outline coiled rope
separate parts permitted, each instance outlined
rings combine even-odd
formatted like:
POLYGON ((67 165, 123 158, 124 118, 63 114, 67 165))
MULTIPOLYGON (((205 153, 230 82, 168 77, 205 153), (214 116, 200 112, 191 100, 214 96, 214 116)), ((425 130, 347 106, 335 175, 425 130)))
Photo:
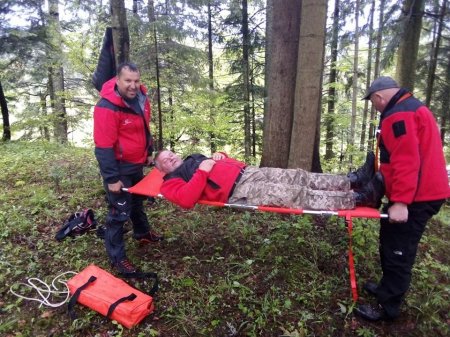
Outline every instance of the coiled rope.
POLYGON ((71 271, 67 271, 55 277, 51 283, 51 286, 46 283, 38 278, 29 278, 26 283, 21 282, 10 287, 10 292, 19 298, 32 301, 36 301, 40 303, 40 307, 43 305, 55 308, 61 306, 66 303, 70 296, 69 289, 67 285, 67 282, 61 279, 68 274, 75 275, 78 273, 71 271), (17 287, 19 288, 24 287, 32 290, 33 291, 37 292, 38 296, 34 297, 29 297, 18 293, 12 288, 17 287), (49 299, 52 295, 61 296, 65 296, 65 298, 62 302, 51 303, 49 299), (58 287, 57 283, 63 285, 65 289, 58 287))

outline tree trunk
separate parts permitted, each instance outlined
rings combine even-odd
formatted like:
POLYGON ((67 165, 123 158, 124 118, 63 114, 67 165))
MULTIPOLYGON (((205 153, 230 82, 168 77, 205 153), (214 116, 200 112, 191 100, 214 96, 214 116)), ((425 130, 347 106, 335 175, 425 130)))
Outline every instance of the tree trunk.
POLYGON ((321 101, 323 66, 324 49, 326 29, 327 0, 303 0, 301 9, 300 32, 298 51, 297 73, 296 80, 295 97, 293 121, 291 132, 291 138, 288 168, 301 168, 308 171, 312 171, 315 146, 319 144, 315 142, 319 127, 321 111, 321 101))
POLYGON ((255 97, 254 82, 253 69, 254 69, 252 66, 252 75, 250 78, 250 85, 251 91, 250 89, 251 97, 251 123, 252 147, 252 151, 251 155, 255 158, 256 158, 256 144, 257 140, 256 129, 256 118, 255 97))
MULTIPOLYGON (((212 33, 213 35, 212 28, 212 20, 211 5, 211 1, 209 1, 207 6, 208 14, 208 51, 209 85, 209 89, 211 96, 214 92, 214 65, 213 52, 212 33)), ((212 154, 216 152, 215 135, 214 131, 210 131, 209 136, 210 150, 212 154)), ((211 104, 209 114, 209 122, 212 127, 215 125, 215 110, 213 104, 211 104)))
POLYGON ((161 98, 160 75, 159 62, 158 37, 157 30, 155 13, 154 8, 154 0, 148 0, 148 12, 149 22, 153 27, 154 52, 154 63, 156 72, 157 94, 158 121, 158 138, 156 148, 158 151, 164 149, 163 138, 163 123, 161 103, 161 98))
POLYGON ((440 127, 442 144, 445 146, 445 142, 447 126, 450 120, 450 53, 447 53, 447 63, 446 72, 442 97, 442 114, 440 127))
POLYGON ((267 95, 264 117, 263 150, 261 162, 261 166, 280 167, 285 169, 288 165, 291 139, 290 131, 292 127, 295 89, 295 84, 297 69, 298 47, 300 28, 301 0, 286 0, 282 1, 273 1, 272 11, 267 11, 270 16, 267 21, 272 23, 268 29, 267 42, 271 57, 267 60, 268 70, 265 83, 267 95))
POLYGON ((334 140, 334 124, 335 114, 336 90, 335 86, 337 75, 337 71, 336 66, 338 51, 339 25, 339 14, 340 0, 335 0, 335 5, 333 15, 333 23, 331 43, 331 53, 330 68, 329 83, 327 105, 328 110, 325 119, 326 136, 325 143, 326 148, 325 157, 326 160, 331 160, 334 156, 333 146, 334 140))
MULTIPOLYGON (((47 96, 45 92, 40 92, 39 96, 40 98, 40 105, 41 113, 44 117, 44 118, 48 115, 47 111, 47 107, 46 96, 47 96)), ((42 138, 48 141, 50 141, 50 132, 48 127, 44 124, 40 129, 41 134, 42 138)))
POLYGON ((358 70, 359 38, 359 20, 360 0, 356 0, 355 15, 355 34, 354 38, 355 42, 354 47, 354 56, 353 71, 352 94, 352 107, 350 131, 348 138, 348 143, 350 152, 349 158, 349 162, 352 166, 353 158, 353 153, 355 149, 355 144, 354 142, 356 137, 355 132, 356 119, 357 111, 358 89, 358 70))
MULTIPOLYGON (((168 98, 169 112, 168 110, 169 118, 169 123, 173 124, 175 120, 173 105, 173 94, 171 89, 169 87, 168 89, 168 98)), ((175 152, 175 147, 176 143, 175 138, 173 134, 171 134, 169 138, 169 149, 174 152, 175 152)))
MULTIPOLYGON (((374 33, 374 21, 375 1, 373 0, 371 6, 369 17, 369 31, 368 52, 368 56, 366 76, 366 92, 367 92, 371 82, 372 64, 373 39, 374 33)), ((369 101, 365 99, 364 103, 364 107, 363 114, 361 135, 360 142, 360 152, 364 152, 366 132, 367 126, 367 119, 369 108, 369 101)), ((372 120, 369 121, 372 122, 372 120)))
POLYGON ((397 61, 396 77, 398 80, 400 85, 412 91, 414 90, 418 51, 424 6, 424 0, 405 0, 402 12, 404 16, 404 24, 403 35, 399 47, 397 61))
MULTIPOLYGON (((265 82, 264 91, 264 97, 268 98, 268 87, 269 83, 268 83, 270 75, 270 64, 272 63, 271 58, 272 53, 271 51, 272 43, 270 43, 272 40, 271 33, 272 35, 273 13, 273 0, 267 0, 266 9, 266 21, 265 34, 266 38, 265 55, 264 81, 265 82)), ((268 111, 268 99, 264 99, 264 112, 267 113, 268 111)))
POLYGON ((129 61, 129 48, 130 40, 127 21, 125 5, 124 4, 124 0, 110 0, 111 20, 112 23, 113 39, 115 54, 116 61, 116 65, 119 65, 124 62, 129 61))
MULTIPOLYGON (((380 59, 382 44, 382 35, 384 27, 384 14, 385 0, 381 0, 379 9, 378 32, 377 30, 376 47, 374 73, 374 79, 378 78, 380 73, 380 59)), ((368 145, 368 149, 374 149, 375 143, 375 131, 376 127, 375 123, 371 123, 369 129, 368 145)), ((377 116, 375 108, 374 109, 373 104, 370 111, 370 120, 375 121, 377 116)))
POLYGON ((425 105, 430 106, 433 91, 435 75, 438 58, 438 56, 440 49, 440 43, 442 36, 442 32, 444 24, 444 18, 446 13, 447 1, 448 0, 444 0, 442 5, 441 12, 439 18, 436 36, 430 63, 427 82, 426 97, 425 105))
POLYGON ((11 139, 11 134, 9 118, 9 112, 6 99, 1 82, 0 80, 0 105, 2 114, 3 124, 3 131, 2 140, 5 141, 10 141, 11 139))
POLYGON ((49 67, 50 95, 53 115, 54 131, 54 135, 56 140, 61 143, 67 143, 68 139, 67 134, 68 130, 66 109, 65 104, 64 73, 61 60, 63 55, 62 48, 62 43, 61 28, 59 18, 59 13, 58 0, 49 0, 48 3, 49 8, 48 27, 49 55, 50 63, 49 67))
POLYGON ((242 32, 243 44, 242 49, 243 53, 242 64, 243 90, 244 116, 244 141, 245 159, 248 161, 251 156, 251 125, 250 106, 250 102, 249 63, 249 58, 250 40, 248 24, 248 7, 247 0, 242 0, 242 32))

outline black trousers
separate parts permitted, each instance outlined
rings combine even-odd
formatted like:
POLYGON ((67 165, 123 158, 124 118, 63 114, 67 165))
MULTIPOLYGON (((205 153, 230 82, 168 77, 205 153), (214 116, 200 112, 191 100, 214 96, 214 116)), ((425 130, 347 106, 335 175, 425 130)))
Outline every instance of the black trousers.
MULTIPOLYGON (((389 219, 380 219, 380 234, 379 251, 383 275, 377 290, 377 297, 378 301, 383 307, 387 315, 394 319, 400 315, 400 306, 405 294, 409 288, 411 281, 412 268, 414 264, 417 252, 417 248, 428 221, 432 216, 438 213, 445 200, 437 200, 439 201, 419 202, 413 203, 408 206, 409 215, 406 223, 389 223, 389 219)), ((384 207, 384 213, 393 204, 391 203, 384 207)))
MULTIPOLYGON (((109 210, 106 219, 105 244, 106 250, 110 260, 113 263, 118 262, 126 258, 124 238, 123 237, 123 226, 129 218, 133 224, 134 237, 138 238, 148 233, 150 228, 147 216, 143 208, 144 197, 126 192, 116 193, 111 193, 108 189, 108 185, 104 183, 108 201, 108 206, 109 210)), ((131 187, 143 178, 143 171, 119 177, 125 187, 131 187)))

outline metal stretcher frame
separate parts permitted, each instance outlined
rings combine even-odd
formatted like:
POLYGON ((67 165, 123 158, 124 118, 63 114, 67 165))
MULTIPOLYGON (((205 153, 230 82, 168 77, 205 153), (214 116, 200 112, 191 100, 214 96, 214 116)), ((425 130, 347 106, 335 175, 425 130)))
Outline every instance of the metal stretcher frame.
MULTIPOLYGON (((236 204, 199 200, 197 204, 219 207, 226 207, 244 210, 259 211, 286 214, 299 215, 308 214, 315 215, 336 216, 345 218, 349 239, 349 247, 348 258, 350 282, 353 302, 356 302, 358 298, 356 277, 352 246, 352 240, 353 218, 382 218, 389 217, 385 214, 381 214, 377 209, 365 207, 358 207, 348 210, 338 210, 334 211, 324 210, 316 210, 298 209, 278 207, 249 205, 236 204)), ((160 188, 163 182, 163 175, 158 169, 153 168, 139 183, 129 188, 122 189, 130 193, 154 197, 163 197, 160 193, 160 188)))

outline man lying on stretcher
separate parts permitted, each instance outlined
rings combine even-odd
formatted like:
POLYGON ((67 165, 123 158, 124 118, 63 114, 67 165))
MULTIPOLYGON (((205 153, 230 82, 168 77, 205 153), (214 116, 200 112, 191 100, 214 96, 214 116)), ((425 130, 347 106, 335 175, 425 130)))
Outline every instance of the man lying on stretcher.
POLYGON ((384 191, 383 179, 380 173, 375 173, 375 157, 372 152, 368 153, 366 161, 362 167, 346 176, 340 175, 312 173, 299 169, 286 169, 248 166, 244 163, 229 157, 223 152, 214 153, 212 159, 200 154, 192 154, 184 160, 174 153, 168 150, 163 150, 157 154, 154 161, 157 168, 165 174, 160 192, 168 200, 184 208, 192 208, 200 200, 253 205, 260 205, 317 210, 328 210, 351 209, 357 206, 365 206, 379 208, 384 191))

